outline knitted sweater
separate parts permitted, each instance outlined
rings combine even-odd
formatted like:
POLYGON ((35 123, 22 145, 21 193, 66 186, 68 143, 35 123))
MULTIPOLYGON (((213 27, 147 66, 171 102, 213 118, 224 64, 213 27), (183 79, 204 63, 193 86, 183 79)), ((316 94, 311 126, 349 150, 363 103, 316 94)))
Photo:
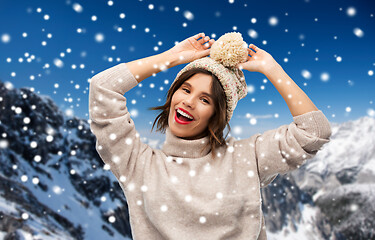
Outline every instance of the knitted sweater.
POLYGON ((227 140, 227 145, 218 149, 217 159, 212 159, 210 148, 200 151, 208 140, 208 136, 195 140, 185 140, 173 135, 167 127, 166 132, 166 139, 162 149, 154 149, 142 142, 126 106, 127 100, 123 95, 138 84, 124 62, 97 74, 91 78, 89 98, 90 127, 97 139, 96 148, 106 167, 110 169, 116 177, 128 202, 132 235, 135 240, 163 239, 182 240, 209 240, 229 239, 236 240, 267 239, 264 221, 260 188, 270 183, 278 174, 282 174, 297 168, 307 160, 313 157, 329 139, 331 132, 329 121, 320 110, 293 117, 293 121, 288 125, 283 125, 275 129, 240 140, 231 137, 227 140))

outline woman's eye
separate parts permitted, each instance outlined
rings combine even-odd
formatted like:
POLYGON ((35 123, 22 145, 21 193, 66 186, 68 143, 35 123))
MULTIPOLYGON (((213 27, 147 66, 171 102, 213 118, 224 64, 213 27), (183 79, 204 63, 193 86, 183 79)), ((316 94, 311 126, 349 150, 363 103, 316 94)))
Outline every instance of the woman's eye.
MULTIPOLYGON (((186 92, 190 92, 188 89, 184 88, 181 89, 186 92)), ((207 99, 203 99, 205 102, 209 104, 209 101, 207 99)))

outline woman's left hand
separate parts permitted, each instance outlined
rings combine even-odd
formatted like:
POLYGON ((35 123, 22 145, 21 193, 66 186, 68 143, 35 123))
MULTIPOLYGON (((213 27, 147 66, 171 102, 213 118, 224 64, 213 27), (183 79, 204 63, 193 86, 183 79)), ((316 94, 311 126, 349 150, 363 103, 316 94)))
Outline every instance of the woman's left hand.
POLYGON ((215 40, 210 38, 203 33, 199 33, 184 40, 176 45, 172 48, 168 50, 169 53, 173 56, 179 57, 178 58, 178 64, 183 64, 191 62, 195 60, 209 55, 210 53, 210 48, 214 42, 215 40))
POLYGON ((248 49, 248 53, 249 55, 247 61, 243 63, 238 64, 237 66, 238 68, 247 70, 253 72, 259 72, 265 74, 265 75, 275 67, 279 65, 278 64, 270 54, 254 45, 255 44, 250 44, 248 49))

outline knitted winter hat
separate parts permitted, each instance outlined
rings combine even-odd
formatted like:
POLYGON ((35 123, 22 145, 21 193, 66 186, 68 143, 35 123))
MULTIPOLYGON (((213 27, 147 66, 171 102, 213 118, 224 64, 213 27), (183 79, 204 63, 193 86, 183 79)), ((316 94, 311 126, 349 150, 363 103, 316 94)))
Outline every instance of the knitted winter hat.
POLYGON ((247 43, 243 41, 241 33, 234 32, 230 33, 226 33, 213 43, 210 50, 210 57, 205 57, 195 60, 184 67, 177 75, 174 82, 180 77, 182 73, 195 68, 198 68, 207 70, 214 74, 219 80, 223 88, 226 95, 227 107, 227 124, 230 120, 238 101, 247 95, 247 87, 244 75, 240 69, 236 67, 238 64, 246 61, 248 56, 247 43))

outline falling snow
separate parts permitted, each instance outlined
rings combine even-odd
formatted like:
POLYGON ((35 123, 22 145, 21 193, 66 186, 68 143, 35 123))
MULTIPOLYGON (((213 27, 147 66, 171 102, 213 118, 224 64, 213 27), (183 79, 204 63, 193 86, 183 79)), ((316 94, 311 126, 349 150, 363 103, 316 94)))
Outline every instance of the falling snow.
POLYGON ((249 29, 248 32, 247 32, 250 37, 254 39, 258 38, 258 34, 256 30, 252 29, 249 29))
POLYGON ((269 25, 274 26, 278 25, 278 18, 273 16, 274 17, 270 17, 268 21, 269 21, 269 25))
POLYGON ((4 44, 5 42, 5 44, 10 42, 11 40, 11 38, 9 34, 5 33, 3 35, 2 33, 1 40, 4 44))
MULTIPOLYGON (((68 8, 49 8, 30 3, 24 8, 20 7, 20 19, 15 19, 9 15, 4 16, 14 23, 9 27, 5 23, 0 32, 1 57, 2 73, 1 78, 7 90, 31 85, 31 91, 51 95, 61 106, 66 117, 73 117, 77 114, 83 114, 88 119, 87 102, 89 90, 89 78, 100 71, 119 63, 128 62, 138 57, 160 53, 189 36, 186 32, 199 33, 195 25, 203 22, 212 27, 204 30, 207 36, 215 38, 225 32, 212 23, 230 21, 230 8, 236 7, 239 16, 244 16, 244 23, 237 22, 230 26, 234 30, 240 31, 246 41, 257 45, 273 55, 301 88, 307 93, 315 89, 323 89, 311 95, 316 95, 315 103, 321 94, 335 100, 338 104, 324 103, 320 106, 329 118, 340 115, 350 116, 356 112, 375 118, 375 113, 372 96, 355 92, 358 85, 363 89, 370 89, 374 82, 374 63, 364 57, 358 58, 350 53, 346 39, 350 38, 356 48, 369 47, 366 42, 371 42, 371 25, 362 24, 367 20, 373 18, 373 14, 366 16, 361 6, 349 6, 331 15, 330 21, 336 18, 342 21, 347 21, 342 32, 327 24, 327 20, 317 15, 308 20, 301 17, 301 23, 312 22, 324 34, 315 37, 311 28, 299 29, 289 20, 295 16, 295 10, 290 6, 285 6, 289 13, 281 13, 276 16, 265 14, 252 14, 248 7, 238 1, 228 0, 224 8, 219 4, 211 15, 204 15, 191 5, 178 6, 174 5, 162 6, 136 1, 143 14, 134 15, 118 1, 106 1, 100 8, 90 9, 86 3, 64 2, 68 8), (161 14, 170 15, 177 28, 171 27, 169 34, 162 34, 166 25, 147 16, 153 14, 158 18, 161 14), (68 20, 73 13, 75 25, 68 27, 68 34, 56 24, 61 21, 60 10, 68 20), (343 88, 342 95, 352 95, 360 105, 348 98, 339 98, 335 91, 338 87, 343 88), (104 9, 119 10, 110 18, 104 14, 104 9), (22 26, 15 23, 23 22, 22 26), (40 23, 34 24, 37 19, 40 23)), ((271 118, 286 117, 289 113, 287 108, 279 106, 280 96, 268 94, 274 90, 272 83, 255 73, 245 72, 248 96, 239 103, 234 115, 232 132, 234 136, 249 137, 251 131, 256 131, 263 126, 263 119, 256 114, 265 108, 271 118)), ((146 103, 152 105, 161 104, 175 76, 163 65, 161 74, 153 75, 126 94, 131 120, 150 122, 152 117, 145 110, 146 103)), ((32 138, 27 144, 32 150, 30 154, 31 164, 40 166, 49 159, 38 149, 47 143, 53 145, 59 138, 52 129, 48 129, 42 138, 32 138)), ((11 109, 21 119, 23 131, 27 131, 32 128, 34 118, 22 116, 29 110, 15 102, 11 109)), ((36 174, 25 172, 17 175, 17 180, 35 187, 41 185, 45 180, 36 174)), ((140 191, 144 193, 150 191, 151 186, 130 184, 126 185, 129 191, 140 191)), ((49 197, 64 194, 65 186, 53 185, 49 197)), ((0 144, 0 150, 7 151, 11 143, 4 132, 0 144)), ((168 156, 165 160, 166 164, 185 164, 184 159, 168 156)), ((184 176, 192 180, 198 178, 202 173, 192 169, 184 176)), ((131 147, 136 143, 132 137, 120 140, 124 147, 131 147)), ((77 158, 80 151, 71 149, 64 153, 60 151, 59 155, 67 154, 73 159, 77 158)), ((106 135, 107 139, 116 142, 120 136, 117 132, 106 135)), ((111 223, 120 224, 119 219, 112 215, 107 215, 106 219, 111 223)), ((203 167, 205 175, 214 170, 214 166, 206 163, 203 167)), ((157 211, 167 214, 170 206, 163 203, 157 211)), ((80 170, 72 167, 66 171, 71 175, 81 175, 80 170)), ((118 156, 113 156, 112 161, 120 167, 124 160, 118 156)), ((208 216, 196 216, 197 223, 206 224, 208 216)), ((28 221, 35 216, 30 213, 23 212, 21 218, 28 221)), ((247 170, 243 172, 251 179, 257 174, 252 170, 247 170)), ((221 201, 226 195, 222 192, 217 192, 212 194, 221 201)), ((111 197, 102 195, 98 198, 102 203, 110 201, 111 197)), ((361 208, 358 204, 352 204, 349 209, 354 213, 361 208)), ((171 175, 170 181, 174 184, 181 183, 177 176, 171 175)), ((12 170, 17 171, 24 167, 18 163, 12 164, 12 170)), ((194 200, 193 195, 186 195, 182 198, 188 203, 194 200)), ((122 175, 118 178, 121 183, 127 183, 127 177, 122 175)), ((235 153, 235 148, 231 146, 226 150, 230 153, 235 153)), ((110 165, 105 164, 103 170, 111 170, 110 165)), ((137 206, 143 206, 143 201, 137 200, 137 206)), ((311 0, 304 4, 314 4, 311 0)), ((31 97, 24 94, 23 99, 31 97)), ((363 48, 359 52, 366 54, 363 48)), ((142 129, 140 123, 136 129, 142 129)), ((367 52, 374 52, 369 48, 367 52)), ((34 104, 31 109, 36 110, 34 104)))
POLYGON ((311 75, 310 71, 306 70, 302 70, 301 75, 302 73, 302 76, 306 79, 310 79, 312 77, 312 73, 311 75))
POLYGON ((78 3, 74 3, 72 6, 75 12, 76 11, 77 13, 81 13, 83 11, 83 7, 78 3))

